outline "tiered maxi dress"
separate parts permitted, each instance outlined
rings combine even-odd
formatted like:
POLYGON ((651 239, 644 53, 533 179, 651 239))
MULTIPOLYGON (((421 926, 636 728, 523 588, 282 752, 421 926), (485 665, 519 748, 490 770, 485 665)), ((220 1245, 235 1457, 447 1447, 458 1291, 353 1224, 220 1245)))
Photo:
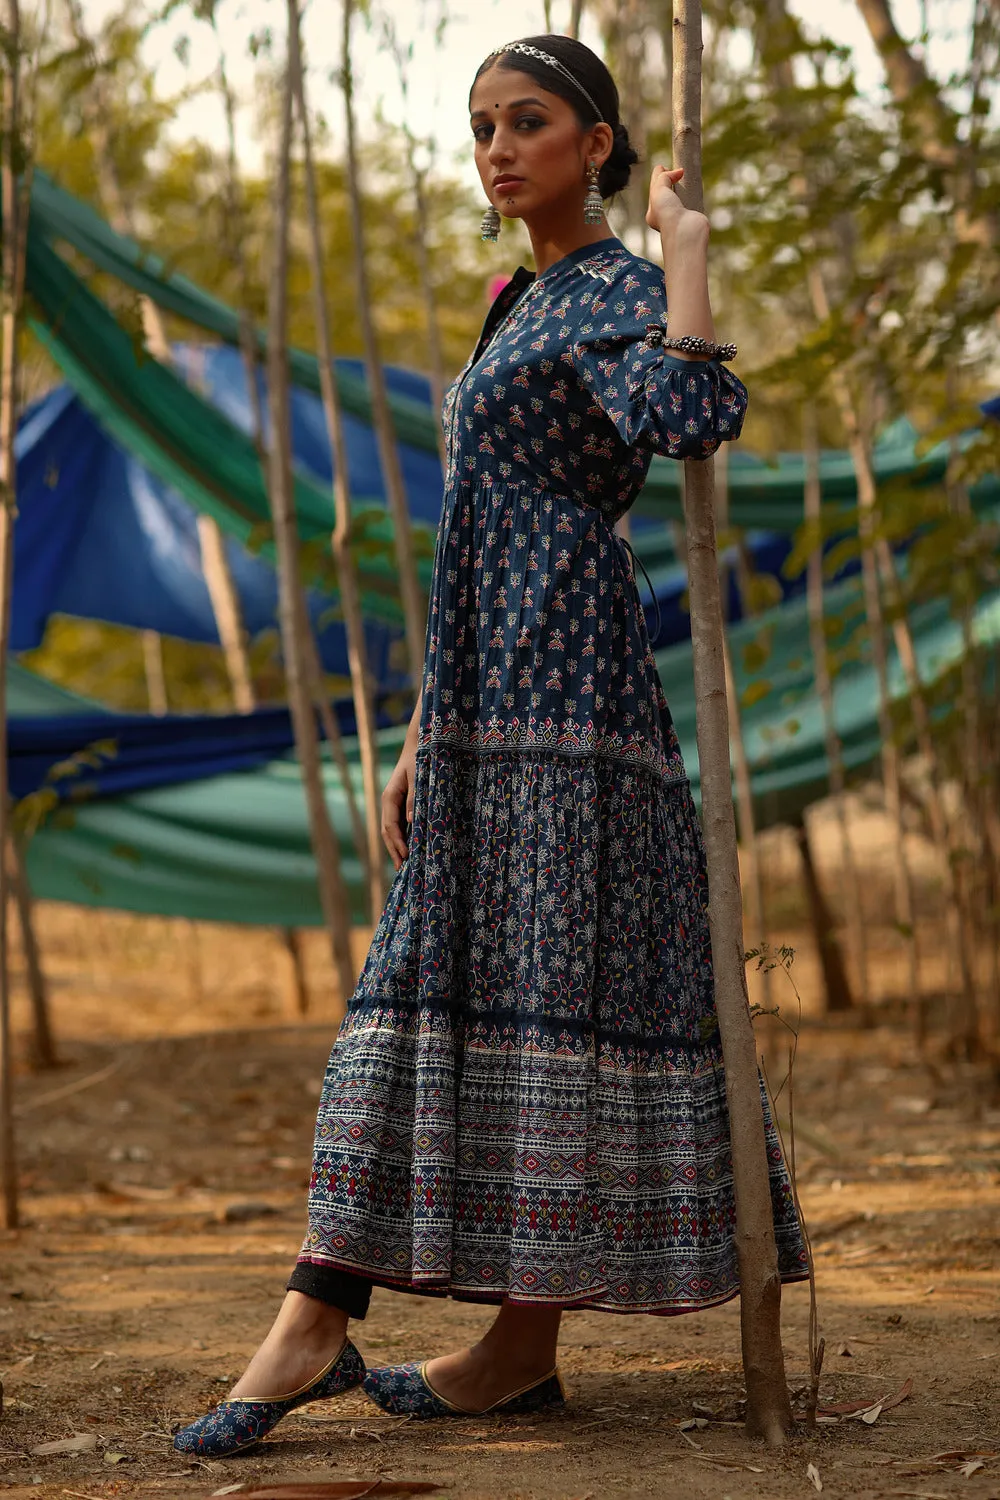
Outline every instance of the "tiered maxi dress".
MULTIPOLYGON (((699 825, 645 627, 629 555, 613 527, 643 486, 652 454, 704 457, 740 431, 747 400, 743 385, 719 363, 687 362, 665 354, 647 328, 666 321, 663 273, 612 239, 568 254, 536 278, 520 271, 494 305, 478 347, 445 400, 449 461, 432 585, 409 856, 395 880, 326 1073, 318 1115, 304 1262, 355 1272, 380 1285, 459 1299, 672 1314, 718 1304, 738 1292, 728 1114, 713 995, 705 868, 699 825)), ((805 1275, 805 1255, 782 1154, 765 1106, 774 1218, 783 1279, 805 1275)))

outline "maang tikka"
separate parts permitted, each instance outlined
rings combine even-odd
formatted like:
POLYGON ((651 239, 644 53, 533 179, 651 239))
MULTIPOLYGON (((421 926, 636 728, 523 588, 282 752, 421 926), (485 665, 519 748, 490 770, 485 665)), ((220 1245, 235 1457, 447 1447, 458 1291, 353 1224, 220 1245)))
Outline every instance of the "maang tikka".
POLYGON ((604 215, 603 202, 598 183, 599 169, 596 162, 592 160, 589 165, 587 173, 587 179, 588 187, 584 202, 584 222, 588 225, 596 225, 601 223, 604 215))
POLYGON ((491 202, 484 212, 481 223, 481 239, 485 242, 496 243, 501 229, 501 217, 495 206, 491 202))

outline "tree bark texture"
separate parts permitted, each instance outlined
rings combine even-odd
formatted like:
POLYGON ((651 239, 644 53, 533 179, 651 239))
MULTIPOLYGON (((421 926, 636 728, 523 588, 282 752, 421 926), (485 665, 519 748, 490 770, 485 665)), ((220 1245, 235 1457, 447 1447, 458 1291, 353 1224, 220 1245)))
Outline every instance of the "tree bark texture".
POLYGON ((347 151, 347 178, 353 239, 359 322, 361 326, 365 363, 381 469, 393 527, 411 683, 416 694, 422 686, 426 624, 426 606, 418 579, 408 502, 375 327, 373 302, 366 260, 366 238, 363 221, 360 170, 357 149, 350 34, 355 0, 343 0, 341 79, 344 98, 347 151))
POLYGON ((292 83, 290 62, 282 86, 279 147, 275 169, 273 240, 268 302, 267 378, 270 425, 268 480, 278 566, 279 619, 289 702, 307 809, 324 919, 331 938, 334 963, 340 985, 342 1007, 347 1005, 355 986, 351 953, 349 902, 341 871, 339 852, 325 798, 307 655, 302 632, 303 615, 298 536, 295 513, 290 428, 289 377, 286 346, 287 320, 288 233, 290 202, 290 157, 292 126, 292 83))
MULTIPOLYGON (((712 463, 688 460, 686 464, 685 511, 702 810, 710 894, 709 911, 717 1006, 725 1066, 730 1115, 737 1225, 736 1234, 741 1290, 741 1329, 749 1432, 776 1446, 784 1444, 792 1422, 781 1341, 780 1316, 781 1286, 777 1260, 755 1043, 746 986, 740 881, 730 764, 723 625, 716 545, 712 463)), ((685 168, 682 197, 689 207, 701 209, 703 200, 700 127, 702 30, 700 0, 673 0, 673 125, 674 163, 685 168)))
POLYGON ((365 852, 372 923, 377 923, 386 899, 385 859, 381 833, 381 784, 374 690, 367 648, 358 576, 351 548, 351 504, 346 441, 340 396, 335 381, 329 311, 323 283, 324 256, 312 146, 312 134, 305 85, 297 0, 288 0, 291 75, 303 142, 310 262, 323 408, 333 460, 334 527, 331 540, 346 636, 352 693, 357 725, 364 794, 364 838, 358 845, 359 857, 365 852))

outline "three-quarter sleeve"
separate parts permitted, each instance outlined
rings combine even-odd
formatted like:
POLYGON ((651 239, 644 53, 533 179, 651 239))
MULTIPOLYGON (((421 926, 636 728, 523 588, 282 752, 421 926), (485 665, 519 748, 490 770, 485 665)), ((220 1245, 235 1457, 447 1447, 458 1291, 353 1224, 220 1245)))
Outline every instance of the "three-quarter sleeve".
POLYGON ((676 459, 709 457, 723 441, 739 438, 749 398, 743 383, 721 362, 677 358, 646 334, 651 325, 664 327, 666 307, 662 278, 651 264, 649 278, 629 270, 600 295, 592 296, 586 321, 577 327, 569 358, 580 381, 625 443, 676 459))

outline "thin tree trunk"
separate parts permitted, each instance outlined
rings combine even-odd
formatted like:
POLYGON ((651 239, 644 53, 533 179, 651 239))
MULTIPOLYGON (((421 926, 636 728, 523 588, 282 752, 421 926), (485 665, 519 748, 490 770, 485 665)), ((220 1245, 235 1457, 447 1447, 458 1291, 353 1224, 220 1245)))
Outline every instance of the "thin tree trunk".
MULTIPOLYGON (((368 869, 365 822, 355 793, 353 777, 338 719, 327 692, 316 642, 305 609, 305 599, 303 598, 303 635, 313 700, 318 712, 324 736, 330 748, 331 758, 337 769, 344 791, 352 827, 352 837, 355 848, 367 876, 368 869)), ((373 914, 373 920, 377 920, 379 913, 377 909, 373 914)))
POLYGON ((202 566, 225 659, 234 704, 239 714, 250 714, 257 707, 250 665, 249 647, 238 594, 231 572, 221 529, 211 516, 198 515, 197 524, 202 566))
POLYGON ((280 629, 285 662, 288 696, 308 815, 324 919, 331 939, 334 963, 341 990, 341 1004, 346 1007, 355 986, 351 952, 349 902, 340 867, 339 852, 325 799, 315 717, 311 697, 307 655, 302 636, 302 602, 290 432, 289 381, 286 343, 287 327, 288 232, 290 209, 290 158, 292 127, 292 67, 289 59, 282 86, 279 147, 275 169, 273 247, 268 302, 268 395, 270 419, 269 488, 278 564, 280 629))
POLYGON ((349 665, 362 768, 365 827, 357 845, 360 855, 365 850, 372 922, 377 922, 386 898, 384 854, 381 835, 381 790, 376 710, 357 571, 351 547, 351 509, 346 437, 339 393, 336 386, 329 314, 323 279, 324 259, 310 121, 302 61, 297 0, 288 0, 292 80, 302 132, 311 270, 322 399, 333 465, 334 526, 331 541, 347 643, 349 665))
POLYGON ((169 701, 167 691, 163 654, 163 643, 161 635, 153 630, 145 629, 140 632, 140 641, 143 658, 143 666, 149 712, 155 716, 166 716, 169 711, 169 701))
MULTIPOLYGON (((780 1337, 780 1288, 755 1042, 746 986, 739 865, 730 769, 723 624, 717 559, 711 462, 686 461, 685 502, 698 741, 706 854, 711 898, 709 910, 716 997, 727 1083, 736 1205, 736 1240, 741 1290, 741 1329, 749 1432, 781 1446, 793 1426, 780 1337)), ((701 209, 700 70, 702 43, 700 0, 674 0, 673 144, 675 165, 684 166, 683 199, 688 206, 701 209)))
MULTIPOLYGON (((720 570, 721 603, 724 625, 723 640, 729 734, 736 787, 736 812, 740 854, 741 885, 747 897, 747 913, 751 929, 751 946, 766 952, 769 941, 767 926, 759 843, 757 838, 751 776, 743 732, 743 726, 727 634, 730 569, 724 565, 720 570)), ((729 527, 728 449, 725 443, 715 457, 715 511, 718 528, 724 531, 729 527)), ((771 1010, 773 1001, 771 965, 767 963, 760 969, 765 1007, 771 1010)), ((752 613, 748 592, 740 581, 744 614, 752 613)))
POLYGON ((344 99, 347 152, 347 178, 354 249, 355 275, 366 370, 383 480, 392 519, 411 684, 415 693, 420 693, 423 673, 426 608, 418 578, 408 503, 375 328, 373 305, 366 260, 366 239, 363 221, 361 186, 356 134, 351 53, 351 26, 355 0, 343 0, 341 77, 344 99))
MULTIPOLYGON (((3 233, 0 251, 0 851, 5 849, 9 835, 7 711, 7 666, 10 632, 10 610, 13 575, 13 535, 17 501, 14 444, 17 417, 18 345, 23 294, 24 256, 28 207, 27 194, 18 187, 22 139, 21 81, 21 33, 18 0, 4 0, 4 53, 0 76, 2 111, 0 118, 0 202, 2 206, 3 233)), ((3 1228, 17 1228, 19 1213, 16 1148, 13 1118, 9 958, 7 912, 7 861, 0 857, 0 1194, 3 1228)))
MULTIPOLYGON (((987 978, 989 1013, 1000 1019, 1000 909, 994 896, 1000 870, 1000 840, 994 842, 996 818, 982 760, 982 715, 980 699, 980 654, 975 637, 973 612, 967 585, 962 582, 957 604, 962 633, 962 647, 960 712, 962 729, 961 762, 966 804, 973 812, 972 820, 963 820, 963 830, 979 857, 975 859, 966 847, 956 851, 961 862, 955 875, 967 886, 973 882, 978 886, 980 903, 979 925, 992 958, 987 978)), ((945 486, 950 512, 967 520, 972 513, 968 492, 954 472, 961 451, 956 437, 950 440, 945 486)), ((945 379, 946 398, 950 409, 956 400, 954 367, 948 366, 945 379)))
POLYGON ((22 849, 15 833, 11 832, 7 843, 8 877, 18 915, 33 1028, 31 1065, 38 1070, 46 1070, 59 1066, 50 1018, 49 999, 35 927, 33 900, 22 849))
POLYGON ((280 939, 288 960, 288 982, 286 1011, 300 1018, 308 1016, 310 1001, 301 933, 291 928, 280 928, 279 933, 280 939))
MULTIPOLYGON (((846 888, 846 908, 852 948, 859 981, 861 1002, 867 1011, 870 1006, 867 935, 861 898, 861 886, 849 824, 846 799, 846 776, 840 739, 836 729, 833 688, 824 623, 823 549, 821 532, 822 502, 817 421, 815 407, 808 403, 803 409, 803 448, 805 463, 804 512, 806 525, 815 528, 816 542, 809 555, 807 570, 807 602, 810 642, 816 688, 823 712, 825 750, 829 768, 829 782, 835 805, 841 844, 841 858, 846 888)), ((826 1000, 830 1008, 833 996, 829 987, 826 1000)))
MULTIPOLYGON (((906 847, 901 790, 900 756, 893 729, 887 650, 875 534, 877 491, 871 460, 856 407, 844 371, 838 367, 831 372, 831 385, 847 440, 856 480, 863 597, 878 691, 877 719, 881 743, 881 763, 886 806, 893 832, 895 848, 896 919, 906 946, 909 994, 918 1042, 923 1042, 923 1007, 921 998, 912 873, 906 847)), ((825 324, 831 313, 821 270, 815 265, 808 271, 808 286, 817 320, 825 324)))
POLYGON ((215 5, 210 8, 210 19, 219 47, 218 78, 227 135, 224 230, 228 252, 236 265, 239 290, 238 323, 238 342, 246 374, 248 399, 251 411, 253 438, 263 468, 267 466, 264 439, 264 416, 258 377, 259 338, 250 312, 249 271, 245 247, 246 219, 238 163, 235 108, 235 99, 226 68, 224 47, 218 33, 215 5))
POLYGON ((814 861, 806 822, 803 815, 793 827, 802 865, 803 881, 824 982, 827 1013, 851 1011, 854 1003, 837 936, 836 927, 831 910, 823 892, 814 861))
POLYGON ((926 764, 928 776, 927 808, 932 837, 943 866, 949 899, 946 914, 949 950, 958 963, 961 987, 961 1006, 953 1041, 969 1059, 978 1054, 979 1030, 974 976, 971 968, 965 907, 959 882, 959 869, 962 853, 944 806, 941 784, 944 778, 932 732, 930 713, 892 551, 883 537, 876 541, 876 558, 893 621, 893 637, 904 675, 919 751, 926 764))

